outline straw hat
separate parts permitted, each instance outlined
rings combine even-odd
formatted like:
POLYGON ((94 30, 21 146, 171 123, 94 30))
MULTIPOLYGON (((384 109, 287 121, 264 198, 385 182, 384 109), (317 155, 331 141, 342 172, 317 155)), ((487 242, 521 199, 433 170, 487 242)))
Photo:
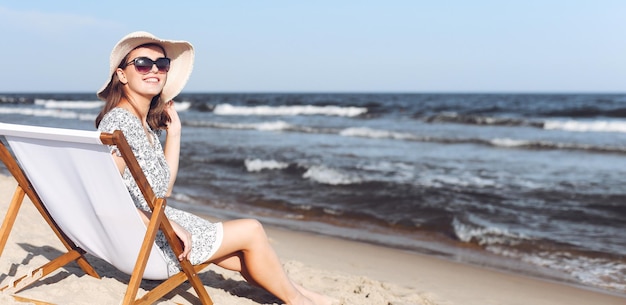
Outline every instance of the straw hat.
POLYGON ((161 99, 164 101, 169 101, 178 95, 182 90, 190 76, 193 68, 194 54, 193 46, 188 41, 178 41, 161 39, 147 32, 142 31, 138 31, 129 34, 121 39, 115 46, 112 51, 110 57, 110 67, 107 81, 101 89, 97 92, 97 96, 105 101, 109 93, 109 86, 113 75, 125 56, 138 46, 149 43, 154 43, 162 46, 165 50, 166 56, 171 59, 170 69, 169 69, 166 83, 161 93, 161 99))

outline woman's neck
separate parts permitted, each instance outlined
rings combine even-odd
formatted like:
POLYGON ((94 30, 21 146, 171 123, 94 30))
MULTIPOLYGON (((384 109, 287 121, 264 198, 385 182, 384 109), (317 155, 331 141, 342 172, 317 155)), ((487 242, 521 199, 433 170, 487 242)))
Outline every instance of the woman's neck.
POLYGON ((122 98, 118 106, 119 107, 124 108, 132 113, 139 118, 142 122, 146 122, 150 106, 151 100, 147 100, 146 98, 140 97, 132 97, 128 98, 122 98))

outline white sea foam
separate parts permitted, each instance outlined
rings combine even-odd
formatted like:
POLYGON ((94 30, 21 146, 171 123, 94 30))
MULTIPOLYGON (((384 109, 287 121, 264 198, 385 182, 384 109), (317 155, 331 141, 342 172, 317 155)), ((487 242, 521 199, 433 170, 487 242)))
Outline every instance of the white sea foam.
POLYGON ((407 171, 411 172, 414 170, 414 166, 408 163, 400 162, 391 162, 384 160, 372 164, 368 164, 359 166, 361 168, 368 170, 382 171, 389 172, 407 171))
POLYGON ((191 102, 185 101, 181 101, 183 102, 174 102, 174 107, 177 112, 180 112, 185 111, 189 109, 191 105, 191 102))
POLYGON ((361 179, 342 172, 338 170, 329 168, 325 166, 312 166, 303 174, 303 178, 312 180, 322 184, 337 185, 345 185, 359 183, 361 182, 361 179))
POLYGON ((626 132, 626 121, 581 121, 570 120, 566 121, 546 121, 544 124, 544 129, 551 130, 561 130, 579 132, 626 132))
POLYGON ((468 174, 463 175, 465 176, 438 175, 434 175, 426 177, 421 177, 419 182, 423 185, 433 187, 438 187, 459 186, 466 187, 470 186, 477 187, 493 187, 497 188, 501 186, 497 181, 491 179, 487 179, 475 176, 468 174))
MULTIPOLYGON (((50 100, 42 99, 35 99, 34 103, 49 109, 94 109, 101 108, 104 104, 104 102, 99 100, 93 101, 60 100, 48 99, 50 100)), ((191 103, 187 101, 181 102, 175 102, 174 105, 176 110, 180 112, 189 109, 191 103)))
POLYGON ((512 231, 505 227, 499 227, 470 215, 470 221, 477 224, 464 223, 456 218, 452 222, 457 237, 464 242, 474 241, 484 246, 487 251, 500 255, 520 260, 532 264, 560 271, 571 276, 580 282, 589 285, 621 291, 626 290, 626 264, 610 259, 594 257, 590 257, 580 253, 573 254, 565 251, 545 251, 539 250, 531 252, 519 251, 509 246, 518 244, 524 240, 528 241, 533 239, 525 234, 512 231))
POLYGON ((400 162, 391 162, 382 160, 384 161, 359 165, 358 164, 357 168, 370 172, 367 176, 375 181, 374 175, 381 175, 385 180, 388 179, 392 180, 398 183, 411 183, 415 181, 415 167, 411 164, 400 162))
POLYGON ((289 129, 289 128, 293 126, 283 121, 276 121, 274 122, 265 122, 253 124, 249 124, 251 125, 253 129, 262 130, 270 130, 277 131, 289 129))
POLYGON ((491 143, 496 146, 507 147, 517 147, 521 146, 526 145, 530 142, 522 140, 517 140, 506 138, 497 138, 492 140, 491 139, 491 143))
POLYGON ((469 242, 474 240, 481 245, 512 245, 517 244, 519 240, 527 238, 520 234, 514 233, 505 228, 496 227, 493 225, 488 225, 484 226, 467 224, 460 221, 455 217, 452 224, 454 229, 455 234, 462 242, 469 242))
POLYGON ((174 200, 185 202, 192 202, 193 200, 190 196, 184 193, 179 193, 175 192, 171 194, 171 198, 174 200))
POLYGON ((190 125, 211 126, 211 127, 227 129, 249 129, 269 131, 277 131, 286 130, 293 127, 293 126, 283 121, 274 121, 272 122, 248 123, 223 123, 219 122, 203 123, 194 124, 191 122, 189 122, 190 125))
POLYGON ((285 116, 308 115, 320 115, 335 116, 354 117, 363 114, 367 112, 367 108, 357 107, 322 106, 305 105, 299 106, 253 106, 249 107, 243 106, 234 106, 230 104, 218 104, 215 108, 213 112, 218 115, 266 116, 285 116))
POLYGON ((288 163, 280 162, 273 160, 250 159, 246 159, 244 162, 246 168, 248 172, 259 172, 265 169, 270 170, 283 169, 288 167, 288 163))
POLYGON ((406 133, 393 132, 389 131, 373 129, 365 127, 356 127, 352 128, 347 128, 338 133, 343 136, 359 137, 368 138, 383 138, 403 140, 416 138, 413 135, 406 133))
POLYGON ((334 216, 338 216, 343 214, 343 211, 334 209, 326 208, 323 209, 324 213, 329 214, 334 216))
POLYGON ((521 253, 507 247, 495 246, 491 246, 486 248, 490 252, 507 257, 514 258, 535 265, 563 272, 568 274, 582 283, 587 285, 606 288, 618 291, 626 291, 626 285, 625 276, 626 274, 626 264, 600 258, 592 258, 578 254, 574 255, 568 252, 553 252, 541 251, 533 253, 521 253))
POLYGON ((101 101, 75 101, 53 100, 35 99, 34 103, 37 105, 41 105, 45 108, 58 109, 93 109, 102 107, 105 103, 101 101))
POLYGON ((95 120, 96 116, 95 114, 88 114, 58 109, 42 109, 22 108, 0 107, 0 114, 16 114, 29 116, 42 117, 51 117, 65 119, 92 120, 95 120))

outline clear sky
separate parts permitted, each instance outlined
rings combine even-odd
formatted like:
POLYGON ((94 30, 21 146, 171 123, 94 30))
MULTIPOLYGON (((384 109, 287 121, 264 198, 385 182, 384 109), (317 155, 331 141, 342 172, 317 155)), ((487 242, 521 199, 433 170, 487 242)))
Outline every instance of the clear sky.
POLYGON ((126 34, 138 30, 148 31, 162 38, 191 41, 197 51, 193 75, 183 92, 616 92, 626 93, 626 0, 535 0, 489 1, 485 0, 399 1, 394 0, 366 1, 339 0, 331 1, 238 1, 95 1, 3 0, 0 4, 0 51, 3 61, 0 76, 0 92, 95 92, 107 79, 109 54, 115 43, 126 34))

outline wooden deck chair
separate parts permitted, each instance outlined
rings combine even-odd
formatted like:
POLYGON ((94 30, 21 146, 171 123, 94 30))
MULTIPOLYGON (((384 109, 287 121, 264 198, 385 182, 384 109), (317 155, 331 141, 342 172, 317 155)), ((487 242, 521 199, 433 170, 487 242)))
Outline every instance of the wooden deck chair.
POLYGON ((181 262, 181 272, 169 278, 165 261, 154 242, 158 229, 162 230, 176 255, 182 254, 182 244, 175 234, 164 213, 166 202, 165 198, 156 198, 121 131, 116 131, 112 134, 93 131, 74 130, 0 123, 0 136, 4 136, 9 148, 0 140, 0 157, 18 184, 0 230, 0 256, 4 248, 20 207, 26 194, 67 249, 67 252, 8 285, 0 287, 0 291, 15 293, 74 260, 86 274, 100 278, 83 254, 88 253, 109 263, 121 271, 131 275, 122 304, 152 304, 184 282, 189 280, 202 304, 213 304, 197 273, 211 263, 207 262, 194 266, 186 259, 181 262), (142 221, 111 155, 108 145, 117 145, 152 211, 151 219, 147 227, 142 221), (142 279, 164 280, 162 283, 139 298, 137 296, 142 279))

